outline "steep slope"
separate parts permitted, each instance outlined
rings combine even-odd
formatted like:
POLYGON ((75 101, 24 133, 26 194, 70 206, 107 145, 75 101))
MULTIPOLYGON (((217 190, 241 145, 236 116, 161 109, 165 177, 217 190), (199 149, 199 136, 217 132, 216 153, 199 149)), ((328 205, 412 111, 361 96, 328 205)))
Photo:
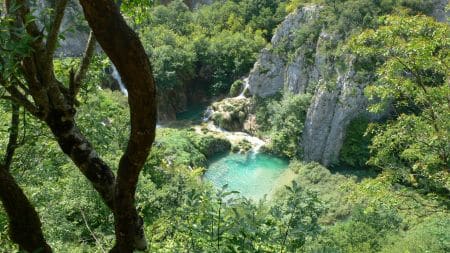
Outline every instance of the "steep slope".
POLYGON ((355 82, 355 72, 352 65, 352 60, 349 56, 344 67, 337 66, 334 58, 326 53, 326 48, 329 44, 334 43, 339 39, 339 35, 321 32, 314 42, 304 44, 296 48, 293 42, 297 31, 303 27, 312 27, 320 16, 320 6, 312 6, 300 9, 289 15, 278 29, 272 40, 271 48, 264 49, 249 78, 250 90, 252 94, 264 97, 272 95, 284 89, 297 94, 312 92, 314 96, 308 112, 303 133, 303 141, 299 145, 303 146, 305 161, 317 161, 327 165, 337 158, 345 136, 345 129, 352 119, 365 110, 366 100, 363 95, 364 83, 355 82), (287 51, 294 51, 292 56, 277 52, 281 46, 287 51))
MULTIPOLYGON (((362 76, 355 71, 354 58, 350 55, 343 55, 337 56, 334 50, 345 39, 345 35, 322 28, 320 21, 324 14, 321 7, 313 5, 298 9, 289 15, 278 28, 269 46, 263 49, 249 76, 249 89, 251 94, 262 97, 267 97, 282 91, 289 91, 295 94, 312 93, 313 98, 309 108, 304 126, 301 144, 303 151, 303 159, 307 161, 315 161, 328 165, 336 161, 344 140, 347 126, 356 117, 364 113, 373 119, 377 118, 381 115, 369 115, 366 109, 368 100, 364 97, 364 89, 370 80, 370 76, 362 76)), ((448 0, 437 0, 432 12, 438 20, 444 21, 448 14, 444 9, 448 0)))

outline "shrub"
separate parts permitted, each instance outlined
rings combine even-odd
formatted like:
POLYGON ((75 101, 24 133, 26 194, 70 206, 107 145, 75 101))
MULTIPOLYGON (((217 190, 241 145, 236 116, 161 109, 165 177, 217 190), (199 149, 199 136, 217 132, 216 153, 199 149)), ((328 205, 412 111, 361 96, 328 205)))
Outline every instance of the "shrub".
POLYGON ((339 161, 340 165, 347 166, 354 168, 363 168, 367 166, 366 164, 370 157, 369 144, 370 146, 372 134, 366 132, 369 124, 369 120, 365 116, 361 116, 352 120, 346 130, 346 135, 343 144, 342 148, 339 155, 339 161))
POLYGON ((230 97, 235 97, 239 95, 242 91, 244 87, 244 84, 242 80, 236 80, 231 86, 230 91, 229 93, 230 97))

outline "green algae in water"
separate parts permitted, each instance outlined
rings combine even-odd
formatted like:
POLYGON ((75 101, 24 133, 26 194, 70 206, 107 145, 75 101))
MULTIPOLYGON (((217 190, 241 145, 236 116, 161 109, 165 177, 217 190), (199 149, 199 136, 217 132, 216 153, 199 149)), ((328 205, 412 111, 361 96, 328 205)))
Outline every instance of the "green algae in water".
POLYGON ((288 167, 288 161, 267 154, 261 153, 256 154, 250 153, 246 154, 229 154, 216 158, 209 164, 208 169, 203 178, 211 182, 214 186, 219 188, 228 183, 228 190, 235 190, 240 192, 242 196, 256 200, 261 199, 265 194, 269 194, 274 186, 274 184, 280 176, 288 167))

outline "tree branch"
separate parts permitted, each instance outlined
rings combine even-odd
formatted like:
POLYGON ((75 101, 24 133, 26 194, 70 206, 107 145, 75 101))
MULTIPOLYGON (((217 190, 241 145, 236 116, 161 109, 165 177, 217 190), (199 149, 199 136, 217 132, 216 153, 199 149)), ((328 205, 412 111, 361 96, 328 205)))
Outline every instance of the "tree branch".
POLYGON ((34 42, 39 44, 42 40, 42 33, 39 29, 35 21, 31 20, 28 20, 29 14, 30 16, 30 11, 29 6, 26 0, 16 0, 16 3, 20 6, 19 11, 20 18, 21 18, 26 30, 32 37, 38 38, 40 38, 34 42))
POLYGON ((91 31, 89 35, 89 37, 88 41, 86 45, 85 51, 79 67, 76 73, 71 77, 71 81, 69 85, 69 89, 70 95, 72 101, 72 105, 76 100, 76 96, 78 95, 82 83, 85 78, 93 56, 95 51, 96 40, 94 35, 92 31, 91 31))
POLYGON ((11 124, 9 130, 9 138, 3 162, 5 169, 9 170, 16 149, 18 145, 18 136, 19 132, 20 116, 19 118, 20 109, 19 105, 14 102, 11 102, 11 124))
POLYGON ((4 86, 5 88, 11 96, 12 100, 13 100, 17 103, 22 106, 34 116, 38 117, 36 118, 41 118, 39 115, 39 111, 37 107, 30 101, 28 99, 25 95, 21 93, 18 89, 11 85, 7 86, 4 86))
POLYGON ((149 59, 136 33, 129 27, 120 13, 119 8, 113 0, 80 0, 86 18, 97 40, 120 73, 124 82, 127 86, 129 93, 128 101, 130 106, 131 126, 130 138, 125 152, 120 161, 116 180, 115 193, 115 210, 114 215, 115 219, 116 245, 111 252, 131 252, 135 249, 145 249, 147 245, 143 229, 142 219, 138 216, 135 206, 135 193, 139 175, 150 151, 155 135, 155 129, 157 117, 156 104, 156 88, 149 59))
POLYGON ((8 218, 9 235, 12 241, 18 244, 21 251, 32 252, 51 253, 52 251, 50 247, 46 242, 41 227, 41 223, 38 214, 22 190, 8 170, 0 163, 0 198, 8 218))
POLYGON ((55 14, 52 25, 49 32, 47 39, 46 45, 47 53, 48 60, 51 61, 53 58, 54 53, 56 49, 57 41, 61 24, 64 16, 64 12, 67 5, 68 0, 60 0, 56 2, 55 10, 55 14))

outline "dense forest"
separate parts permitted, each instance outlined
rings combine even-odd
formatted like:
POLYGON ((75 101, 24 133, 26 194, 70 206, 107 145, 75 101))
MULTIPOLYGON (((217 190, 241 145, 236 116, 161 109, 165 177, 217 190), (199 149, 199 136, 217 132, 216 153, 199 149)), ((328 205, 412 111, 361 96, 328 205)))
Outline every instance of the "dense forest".
POLYGON ((446 0, 183 0, 163 1, 127 0, 0 0, 0 252, 324 252, 450 253, 450 3, 446 0))

